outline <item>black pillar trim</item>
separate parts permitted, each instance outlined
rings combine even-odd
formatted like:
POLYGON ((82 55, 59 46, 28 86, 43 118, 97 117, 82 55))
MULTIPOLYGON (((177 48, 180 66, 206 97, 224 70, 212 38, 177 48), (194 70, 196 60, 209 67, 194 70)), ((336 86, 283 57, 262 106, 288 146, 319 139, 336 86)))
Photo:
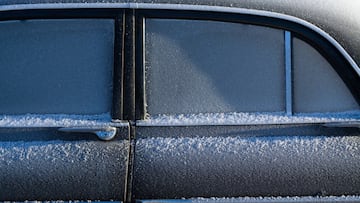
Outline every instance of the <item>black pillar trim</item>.
POLYGON ((145 19, 144 17, 140 15, 135 15, 137 16, 136 23, 136 63, 137 61, 136 68, 136 110, 136 114, 135 116, 137 120, 143 120, 145 117, 146 112, 145 95, 145 64, 144 59, 145 55, 144 50, 145 43, 144 38, 144 33, 145 19))
POLYGON ((124 28, 124 14, 115 17, 115 25, 114 52, 114 61, 113 84, 113 95, 112 118, 114 119, 123 120, 123 99, 124 94, 123 90, 124 74, 123 76, 124 70, 124 41, 123 43, 125 29, 124 28))
POLYGON ((125 21, 124 44, 124 86, 123 103, 124 101, 123 110, 123 120, 135 121, 135 11, 131 9, 132 10, 125 10, 125 21))

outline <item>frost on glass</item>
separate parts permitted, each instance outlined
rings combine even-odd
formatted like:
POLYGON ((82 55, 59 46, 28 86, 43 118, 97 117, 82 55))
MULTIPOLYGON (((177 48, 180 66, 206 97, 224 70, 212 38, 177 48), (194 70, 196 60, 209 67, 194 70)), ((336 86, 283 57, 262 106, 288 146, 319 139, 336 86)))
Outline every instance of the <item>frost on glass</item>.
POLYGON ((358 110, 359 106, 354 98, 342 80, 332 67, 321 54, 308 44, 301 40, 294 37, 293 42, 293 51, 294 85, 294 111, 298 113, 300 112, 304 113, 315 112, 336 112, 358 110))
POLYGON ((0 23, 0 114, 46 113, 79 114, 98 114, 110 111, 112 92, 112 81, 114 24, 113 20, 99 19, 68 19, 66 20, 38 20, 6 21, 0 23))
POLYGON ((145 28, 145 58, 147 111, 150 115, 165 114, 180 114, 230 112, 280 112, 285 110, 285 100, 284 39, 283 31, 259 26, 211 21, 191 20, 146 19, 145 28))

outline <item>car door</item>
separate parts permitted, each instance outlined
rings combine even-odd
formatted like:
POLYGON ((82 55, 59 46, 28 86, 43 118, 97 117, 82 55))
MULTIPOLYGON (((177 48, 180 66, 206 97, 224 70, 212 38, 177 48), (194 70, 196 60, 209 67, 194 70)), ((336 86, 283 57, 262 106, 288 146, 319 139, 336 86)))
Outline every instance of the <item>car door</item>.
POLYGON ((29 200, 123 200, 125 187, 129 146, 129 123, 123 119, 123 107, 122 32, 122 10, 106 11, 95 9, 73 10, 54 9, 52 10, 34 10, 1 12, 0 33, 1 54, 0 59, 0 161, 0 200, 24 201, 29 200))
POLYGON ((358 124, 359 120, 359 76, 350 56, 330 37, 317 28, 293 19, 267 12, 233 11, 229 13, 193 6, 191 11, 181 10, 181 6, 169 5, 149 11, 161 5, 126 4, 127 9, 67 9, 5 11, 1 12, 1 92, 0 104, 1 161, 0 200, 119 200, 127 202, 146 199, 170 199, 200 197, 346 195, 358 194, 359 180, 358 124))
POLYGON ((353 195, 359 193, 359 137, 358 123, 359 115, 359 76, 340 51, 317 30, 310 26, 271 14, 230 13, 195 11, 180 11, 175 10, 141 10, 135 14, 137 31, 136 74, 136 120, 133 138, 135 142, 133 199, 171 199, 203 197, 312 196, 321 195, 353 195))

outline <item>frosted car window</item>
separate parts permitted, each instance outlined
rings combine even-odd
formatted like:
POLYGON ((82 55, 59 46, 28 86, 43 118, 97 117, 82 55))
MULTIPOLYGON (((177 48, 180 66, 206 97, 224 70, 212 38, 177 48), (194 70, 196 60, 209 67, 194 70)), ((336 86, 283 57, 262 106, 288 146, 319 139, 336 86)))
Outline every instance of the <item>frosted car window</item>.
POLYGON ((311 46, 300 39, 294 38, 293 41, 293 57, 294 79, 294 111, 307 113, 312 112, 336 112, 356 110, 360 108, 359 107, 356 101, 342 80, 328 62, 311 46))
POLYGON ((0 114, 48 113, 85 114, 96 114, 110 111, 111 104, 113 55, 114 24, 113 20, 103 19, 64 19, 60 20, 40 20, 6 21, 0 23, 0 114))
POLYGON ((256 111, 269 112, 283 112, 285 108, 284 95, 285 90, 284 49, 284 31, 265 27, 242 24, 210 21, 192 20, 146 19, 145 26, 145 67, 147 112, 151 115, 162 114, 236 112, 252 112, 256 111))

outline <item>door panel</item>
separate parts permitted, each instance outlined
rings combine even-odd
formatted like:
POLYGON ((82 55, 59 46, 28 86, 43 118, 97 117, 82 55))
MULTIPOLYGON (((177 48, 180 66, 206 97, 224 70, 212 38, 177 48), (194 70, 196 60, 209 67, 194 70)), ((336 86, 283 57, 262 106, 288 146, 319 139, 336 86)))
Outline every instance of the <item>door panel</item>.
POLYGON ((116 200, 122 200, 125 186, 125 181, 127 166, 127 160, 129 148, 128 133, 128 127, 119 128, 117 137, 113 140, 104 142, 97 139, 96 135, 84 133, 77 134, 59 132, 57 128, 0 128, 0 200, 14 200, 18 201, 31 200, 116 200))
POLYGON ((136 141, 134 171, 134 195, 136 199, 169 199, 199 197, 291 196, 336 195, 356 195, 360 193, 359 152, 358 146, 360 142, 358 125, 360 112, 358 103, 349 90, 355 88, 344 78, 354 78, 349 75, 344 76, 340 69, 353 70, 352 66, 341 58, 341 54, 335 48, 327 49, 328 43, 324 38, 313 31, 298 24, 259 16, 205 13, 140 11, 137 24, 139 48, 137 52, 138 90, 138 110, 144 117, 137 117, 136 126, 136 141), (327 128, 322 124, 342 121, 346 125, 334 125, 340 128, 327 128), (345 128, 349 122, 356 122, 351 128, 345 128), (298 39, 304 40, 305 45, 299 46, 298 39), (335 61, 327 56, 340 56, 335 61))
POLYGON ((137 133, 135 167, 135 198, 140 199, 166 199, 198 197, 228 197, 251 196, 302 196, 325 195, 347 195, 359 194, 360 182, 360 174, 358 169, 360 165, 360 154, 358 145, 360 141, 358 128, 339 129, 328 128, 315 125, 275 125, 273 126, 218 126, 184 127, 137 127, 137 133))
POLYGON ((0 115, 0 201, 53 200, 123 200, 124 195, 130 143, 128 121, 122 121, 122 91, 123 86, 122 47, 122 10, 103 11, 98 9, 85 11, 74 10, 64 10, 24 11, 21 16, 15 12, 11 20, 0 21, 0 44, 2 48, 0 56, 0 115), (116 133, 115 137, 109 141, 100 141, 107 133, 116 133))

